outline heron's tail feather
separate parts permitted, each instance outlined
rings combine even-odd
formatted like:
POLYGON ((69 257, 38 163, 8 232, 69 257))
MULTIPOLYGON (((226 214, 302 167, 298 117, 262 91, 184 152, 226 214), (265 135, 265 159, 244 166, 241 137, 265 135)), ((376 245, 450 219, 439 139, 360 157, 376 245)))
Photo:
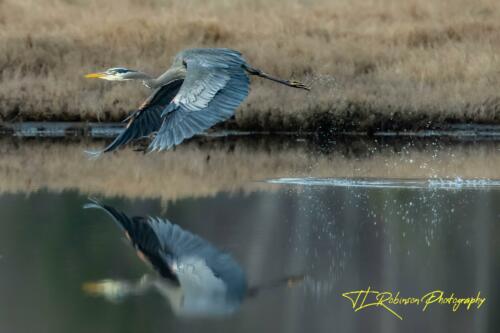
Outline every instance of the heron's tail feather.
POLYGON ((303 89, 308 91, 312 88, 304 84, 297 81, 294 81, 286 80, 270 76, 259 69, 257 69, 247 65, 243 65, 245 69, 249 74, 258 76, 272 81, 286 85, 291 87, 303 89))

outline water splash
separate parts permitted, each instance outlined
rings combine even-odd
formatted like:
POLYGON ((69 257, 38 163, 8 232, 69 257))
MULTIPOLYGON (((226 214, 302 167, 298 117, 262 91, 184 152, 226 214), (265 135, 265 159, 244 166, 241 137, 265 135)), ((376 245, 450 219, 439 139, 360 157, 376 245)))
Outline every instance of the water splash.
POLYGON ((284 178, 270 179, 265 182, 276 184, 300 185, 305 186, 322 186, 345 187, 378 188, 393 188, 426 189, 449 189, 453 190, 460 189, 480 189, 500 187, 500 180, 484 179, 463 179, 459 177, 453 178, 408 179, 391 179, 369 178, 326 178, 307 177, 303 178, 284 178))

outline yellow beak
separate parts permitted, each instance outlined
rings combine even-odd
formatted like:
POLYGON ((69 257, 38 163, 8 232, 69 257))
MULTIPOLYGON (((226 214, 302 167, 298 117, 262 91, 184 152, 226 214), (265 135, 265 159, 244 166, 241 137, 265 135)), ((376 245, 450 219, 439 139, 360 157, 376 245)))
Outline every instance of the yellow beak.
POLYGON ((105 73, 91 73, 84 76, 86 78, 102 78, 106 76, 105 73))

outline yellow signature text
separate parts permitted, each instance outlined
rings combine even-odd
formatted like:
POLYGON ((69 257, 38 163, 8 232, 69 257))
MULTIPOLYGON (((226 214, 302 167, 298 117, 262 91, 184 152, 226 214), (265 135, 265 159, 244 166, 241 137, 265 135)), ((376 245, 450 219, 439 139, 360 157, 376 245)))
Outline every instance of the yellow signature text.
POLYGON ((476 296, 470 297, 458 297, 453 293, 446 295, 444 291, 436 290, 427 293, 421 297, 402 297, 399 291, 395 293, 388 291, 376 291, 369 287, 366 289, 346 292, 341 295, 350 300, 353 308, 355 312, 371 307, 379 307, 389 312, 396 317, 403 321, 403 317, 395 310, 398 306, 405 306, 412 305, 421 307, 422 311, 426 311, 431 304, 444 305, 449 305, 454 313, 462 306, 469 310, 474 306, 479 310, 486 300, 479 291, 476 296))

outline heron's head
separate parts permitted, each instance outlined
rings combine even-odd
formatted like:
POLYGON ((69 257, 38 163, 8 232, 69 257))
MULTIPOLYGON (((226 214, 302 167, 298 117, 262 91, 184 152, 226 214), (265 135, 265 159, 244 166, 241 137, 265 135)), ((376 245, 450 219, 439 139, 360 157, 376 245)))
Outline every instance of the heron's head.
POLYGON ((97 78, 112 81, 124 81, 128 80, 139 79, 138 75, 140 72, 133 70, 121 67, 116 67, 114 68, 110 68, 103 72, 92 73, 85 75, 85 78, 97 78))

